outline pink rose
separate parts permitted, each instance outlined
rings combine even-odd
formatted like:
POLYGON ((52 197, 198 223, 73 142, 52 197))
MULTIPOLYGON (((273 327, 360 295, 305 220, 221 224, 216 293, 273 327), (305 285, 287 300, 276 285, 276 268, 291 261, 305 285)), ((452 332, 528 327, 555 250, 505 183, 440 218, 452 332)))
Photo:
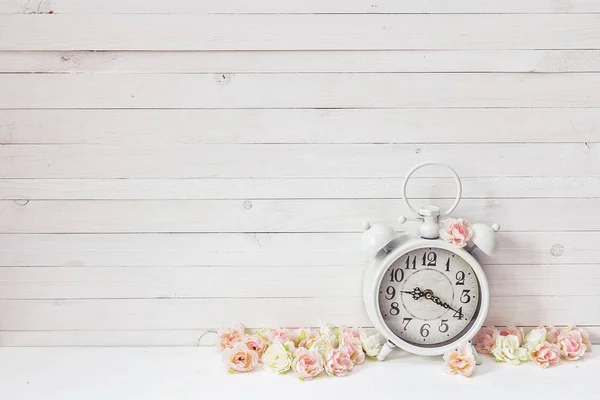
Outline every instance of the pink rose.
POLYGON ((324 369, 324 364, 322 356, 319 353, 310 351, 305 348, 298 348, 294 353, 294 359, 292 363, 292 370, 303 380, 308 380, 313 378, 320 374, 324 369))
POLYGON ((560 362, 560 354, 561 352, 559 346, 545 341, 537 346, 536 348, 529 352, 529 356, 534 363, 539 366, 543 368, 547 368, 550 366, 557 366, 560 362))
POLYGON ((524 339, 524 333, 522 328, 519 328, 512 326, 501 329, 500 328, 499 334, 500 336, 504 336, 513 335, 517 337, 520 347, 523 343, 524 339))
POLYGON ((561 353, 565 359, 572 361, 577 360, 585 354, 587 347, 583 342, 583 338, 580 331, 576 330, 562 330, 557 339, 557 343, 560 348, 561 353))
POLYGON ((359 329, 355 328, 349 328, 345 326, 341 326, 339 329, 339 334, 340 338, 342 338, 348 336, 352 337, 356 339, 360 339, 360 334, 359 329))
POLYGON ((326 357, 325 368, 326 373, 331 376, 344 376, 348 374, 352 369, 354 365, 347 351, 343 348, 329 350, 326 357))
POLYGON ((452 350, 446 353, 443 358, 448 372, 452 374, 468 377, 472 375, 475 367, 475 359, 472 348, 469 344, 466 344, 455 350, 452 350))
POLYGON ((263 329, 257 334, 264 339, 267 344, 271 344, 276 341, 282 342, 283 343, 291 339, 288 330, 284 329, 263 329))
POLYGON ((586 345, 586 351, 588 352, 592 351, 592 345, 590 341, 589 334, 583 328, 579 328, 573 325, 568 325, 570 326, 567 326, 566 330, 573 330, 578 331, 581 335, 583 343, 584 344, 586 345))
POLYGON ((556 328, 556 327, 552 325, 549 325, 545 327, 547 333, 546 337, 546 341, 547 341, 552 344, 556 344, 557 343, 557 339, 560 333, 560 330, 556 328))
POLYGON ((308 349, 320 336, 319 332, 308 329, 303 329, 299 335, 297 335, 293 338, 298 347, 303 347, 308 349))
POLYGON ((473 344, 477 352, 481 354, 489 354, 492 350, 495 344, 496 338, 499 334, 499 330, 493 326, 483 326, 473 339, 473 344))
POLYGON ((464 247, 471 238, 473 233, 469 222, 463 219, 459 219, 447 218, 441 222, 440 233, 441 238, 446 241, 454 244, 459 247, 464 247))
POLYGON ((255 367, 259 360, 259 356, 255 351, 251 350, 242 342, 238 342, 231 348, 226 348, 223 352, 223 362, 228 368, 229 372, 246 372, 250 371, 255 367))
POLYGON ((345 348, 349 355, 351 360, 355 365, 359 365, 363 363, 365 359, 365 354, 361 342, 360 338, 356 338, 351 334, 347 334, 340 339, 340 347, 345 348))
POLYGON ((223 329, 218 332, 219 338, 218 343, 218 347, 222 350, 226 349, 231 348, 237 343, 242 341, 244 334, 244 327, 241 325, 236 325, 235 327, 223 329))
POLYGON ((242 341, 249 349, 254 351, 261 357, 268 346, 264 339, 257 335, 248 335, 243 338, 242 341))

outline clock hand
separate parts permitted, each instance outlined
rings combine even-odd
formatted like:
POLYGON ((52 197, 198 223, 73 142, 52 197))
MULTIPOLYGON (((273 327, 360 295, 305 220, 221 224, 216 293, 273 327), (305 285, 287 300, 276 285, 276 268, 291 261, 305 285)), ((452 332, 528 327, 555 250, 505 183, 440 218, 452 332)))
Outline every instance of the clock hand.
POLYGON ((421 291, 419 287, 415 287, 412 291, 399 291, 402 293, 411 294, 414 300, 418 300, 422 297, 425 296, 425 292, 421 291))
POLYGON ((429 289, 424 292, 423 296, 427 299, 431 300, 436 304, 446 309, 449 309, 453 311, 459 315, 459 319, 462 319, 464 315, 460 312, 452 307, 447 303, 442 300, 438 297, 434 295, 434 293, 429 289))

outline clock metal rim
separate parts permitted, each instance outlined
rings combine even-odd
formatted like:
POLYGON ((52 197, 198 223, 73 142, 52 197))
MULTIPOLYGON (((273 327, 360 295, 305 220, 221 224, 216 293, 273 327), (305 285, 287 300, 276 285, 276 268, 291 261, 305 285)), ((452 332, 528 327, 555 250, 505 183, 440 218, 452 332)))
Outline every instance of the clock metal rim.
POLYGON ((467 251, 449 243, 440 240, 422 239, 416 239, 400 245, 387 254, 380 252, 369 267, 365 276, 365 285, 363 289, 364 302, 369 316, 376 329, 388 340, 398 347, 410 353, 421 355, 440 355, 472 339, 483 325, 489 309, 489 287, 484 271, 477 259, 467 251), (464 259, 474 271, 480 287, 480 302, 479 313, 466 333, 455 340, 442 346, 422 347, 411 344, 394 334, 384 321, 378 306, 378 299, 379 287, 385 273, 393 262, 408 252, 426 248, 437 248, 449 251, 464 259), (372 275, 370 281, 367 276, 370 269, 372 275))

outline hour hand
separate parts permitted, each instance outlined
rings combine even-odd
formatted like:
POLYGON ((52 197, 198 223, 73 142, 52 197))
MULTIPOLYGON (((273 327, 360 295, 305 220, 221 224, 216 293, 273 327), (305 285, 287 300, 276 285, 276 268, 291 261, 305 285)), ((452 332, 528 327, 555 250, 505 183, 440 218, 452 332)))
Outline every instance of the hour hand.
POLYGON ((418 300, 422 297, 426 295, 425 294, 419 287, 415 287, 412 291, 401 291, 401 293, 403 293, 410 294, 413 298, 414 300, 418 300))

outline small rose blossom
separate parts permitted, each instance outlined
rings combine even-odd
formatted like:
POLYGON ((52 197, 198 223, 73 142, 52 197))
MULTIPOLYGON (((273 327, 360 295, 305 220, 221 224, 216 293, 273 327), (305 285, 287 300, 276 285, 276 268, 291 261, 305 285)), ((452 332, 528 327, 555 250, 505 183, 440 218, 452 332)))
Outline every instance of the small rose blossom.
POLYGON ((352 369, 354 365, 346 349, 342 348, 336 349, 330 349, 326 355, 325 364, 325 370, 328 375, 333 376, 344 376, 348 374, 352 369))
POLYGON ((552 344, 556 344, 557 343, 557 339, 560 333, 559 329, 552 325, 545 326, 545 328, 547 333, 546 337, 546 341, 547 341, 552 344))
POLYGON ((270 345, 272 343, 276 341, 285 342, 289 340, 289 331, 286 329, 262 329, 256 334, 264 339, 266 343, 270 345))
POLYGON ((528 360, 528 353, 526 349, 520 346, 519 338, 517 336, 510 334, 511 335, 504 336, 500 335, 496 337, 496 342, 491 352, 491 353, 496 359, 498 361, 516 365, 523 361, 528 360))
POLYGON ((586 352, 588 352, 592 351, 592 345, 590 341, 589 334, 582 328, 577 327, 573 325, 570 325, 565 328, 566 331, 570 331, 573 330, 578 331, 581 335, 583 344, 587 345, 586 346, 586 352))
POLYGON ((242 342, 251 350, 256 351, 260 358, 263 354, 268 346, 265 340, 261 337, 257 335, 248 335, 243 338, 242 342))
POLYGON ((452 374, 465 376, 466 377, 470 377, 473 373, 476 363, 474 354, 472 348, 468 343, 455 350, 452 350, 446 353, 443 358, 448 372, 452 374))
POLYGON ((447 218, 441 222, 440 233, 441 238, 445 241, 452 243, 457 246, 462 248, 467 245, 467 243, 471 238, 473 233, 471 226, 469 222, 463 219, 459 219, 447 218))
POLYGON ((359 330, 360 335, 360 339, 362 347, 367 356, 372 357, 377 357, 382 349, 384 341, 380 334, 376 332, 370 335, 363 329, 359 330))
POLYGON ((473 344, 477 352, 481 354, 489 354, 494 346, 495 344, 496 338, 499 334, 499 330, 493 326, 483 326, 473 339, 473 344))
POLYGON ((586 353, 587 347, 583 342, 583 338, 580 331, 576 330, 562 330, 557 339, 557 343, 560 349, 562 356, 566 359, 570 361, 578 360, 586 353))
POLYGON ((289 341, 286 345, 279 341, 275 341, 266 349, 262 357, 262 362, 265 369, 274 371, 279 373, 283 373, 287 371, 291 368, 293 359, 291 349, 293 352, 293 342, 289 341))
POLYGON ((524 333, 522 328, 518 328, 514 326, 510 326, 499 330, 499 335, 504 336, 513 335, 517 337, 519 342, 519 346, 523 345, 524 337, 524 333))
POLYGON ((331 342, 330 338, 326 336, 321 336, 314 340, 308 347, 309 350, 317 352, 325 359, 329 351, 334 347, 331 342))
POLYGON ((340 347, 344 347, 350 356, 350 358, 355 365, 359 365, 363 363, 365 359, 365 354, 363 350, 360 338, 357 338, 351 335, 345 335, 340 341, 340 347))
POLYGON ((531 350, 530 349, 529 355, 530 359, 537 365, 543 368, 547 368, 551 366, 557 366, 560 362, 560 349, 558 345, 554 344, 544 341, 531 350))
POLYGON ((537 327, 539 328, 532 329, 526 336, 524 340, 523 346, 530 352, 536 348, 542 343, 546 342, 547 332, 545 327, 537 327))
POLYGON ((324 362, 323 358, 319 353, 310 351, 305 348, 298 348, 294 353, 294 359, 292 363, 292 368, 301 380, 309 380, 319 375, 324 369, 324 362))
POLYGON ((350 328, 345 326, 341 326, 338 331, 340 338, 349 337, 356 339, 360 339, 360 334, 359 329, 355 328, 350 328))
POLYGON ((222 350, 234 347, 234 345, 243 340, 245 328, 240 324, 239 324, 230 328, 226 328, 219 330, 218 334, 219 338, 218 343, 218 347, 222 350))
POLYGON ((295 330, 290 339, 291 341, 292 339, 297 347, 301 347, 308 348, 314 341, 320 337, 319 332, 314 330, 308 329, 295 330))
POLYGON ((229 372, 246 372, 250 371, 255 367, 259 360, 259 356, 255 351, 251 350, 242 342, 238 342, 231 348, 226 348, 223 352, 223 362, 228 368, 229 372))

